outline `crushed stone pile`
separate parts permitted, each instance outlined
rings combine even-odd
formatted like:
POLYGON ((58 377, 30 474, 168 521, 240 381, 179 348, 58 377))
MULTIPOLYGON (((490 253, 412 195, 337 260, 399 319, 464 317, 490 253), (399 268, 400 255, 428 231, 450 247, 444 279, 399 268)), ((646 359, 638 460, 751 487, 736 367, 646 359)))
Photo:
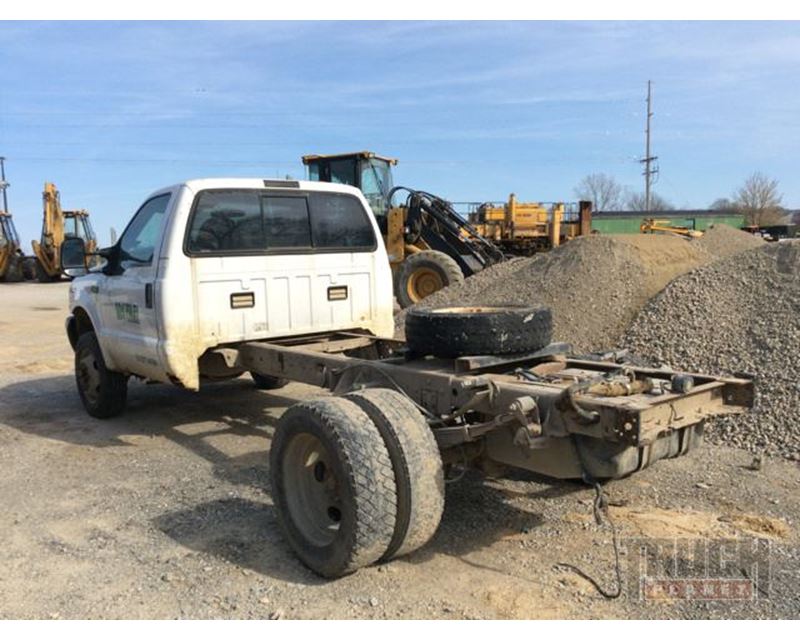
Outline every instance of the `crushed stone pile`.
MULTIPOLYGON (((554 340, 572 343, 576 353, 611 348, 616 344, 625 329, 644 304, 673 278, 713 259, 713 255, 704 249, 698 242, 675 236, 638 234, 625 236, 596 235, 577 238, 551 251, 528 258, 517 258, 485 270, 459 284, 444 289, 423 300, 417 307, 429 307, 520 304, 544 304, 552 307, 554 322, 554 340)), ((396 316, 396 337, 403 338, 405 311, 396 316)))
POLYGON ((751 249, 763 246, 765 242, 762 238, 746 232, 741 231, 730 226, 722 224, 709 227, 701 238, 694 241, 707 252, 719 258, 725 257, 751 249))
POLYGON ((673 281, 639 313, 620 344, 654 364, 718 374, 751 373, 756 376, 756 407, 748 414, 716 418, 706 431, 709 440, 741 447, 755 453, 765 453, 800 460, 800 313, 800 241, 764 244, 759 240, 760 247, 722 259, 693 271, 673 281))

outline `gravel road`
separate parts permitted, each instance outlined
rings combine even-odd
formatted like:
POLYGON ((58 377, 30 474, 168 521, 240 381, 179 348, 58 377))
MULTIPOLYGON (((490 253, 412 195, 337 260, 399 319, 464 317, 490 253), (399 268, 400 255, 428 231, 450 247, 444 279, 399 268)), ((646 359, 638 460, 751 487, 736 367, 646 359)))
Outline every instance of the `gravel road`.
MULTIPOLYGON (((209 386, 197 394, 162 385, 131 384, 130 410, 120 418, 102 422, 87 417, 79 403, 71 373, 71 353, 63 332, 67 285, 2 284, 0 399, 0 530, 5 535, 0 554, 0 616, 7 618, 658 618, 799 617, 797 585, 800 574, 800 470, 796 463, 767 457, 759 471, 750 470, 751 453, 711 444, 682 459, 661 462, 638 475, 606 485, 611 513, 623 543, 622 568, 627 587, 621 599, 605 600, 584 578, 556 563, 574 563, 609 588, 613 585, 613 553, 608 526, 597 526, 591 516, 592 490, 578 483, 551 483, 523 473, 499 481, 470 475, 448 486, 444 521, 431 544, 412 556, 335 581, 325 581, 308 572, 294 557, 278 531, 269 488, 267 454, 276 419, 289 404, 319 391, 294 383, 277 392, 256 392, 245 379, 209 386), (671 540, 685 569, 687 545, 699 539, 713 546, 762 542, 761 557, 770 556, 772 570, 753 600, 678 601, 642 600, 635 589, 634 540, 671 540)), ((754 564, 741 555, 728 568, 728 579, 752 575, 754 564)))

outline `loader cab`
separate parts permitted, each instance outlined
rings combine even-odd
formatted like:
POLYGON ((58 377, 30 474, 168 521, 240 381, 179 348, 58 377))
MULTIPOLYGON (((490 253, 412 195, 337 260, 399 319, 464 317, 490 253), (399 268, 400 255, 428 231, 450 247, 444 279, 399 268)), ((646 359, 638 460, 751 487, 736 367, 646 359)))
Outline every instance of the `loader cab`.
POLYGON ((83 210, 78 210, 74 211, 64 211, 64 234, 65 238, 75 237, 83 240, 89 252, 96 250, 96 239, 95 234, 89 220, 89 215, 87 211, 83 210))
POLYGON ((327 155, 304 155, 302 161, 308 168, 308 180, 313 181, 335 183, 353 186, 361 190, 383 230, 385 227, 385 219, 390 205, 389 195, 393 187, 392 166, 398 164, 396 159, 380 156, 368 150, 354 153, 327 155))

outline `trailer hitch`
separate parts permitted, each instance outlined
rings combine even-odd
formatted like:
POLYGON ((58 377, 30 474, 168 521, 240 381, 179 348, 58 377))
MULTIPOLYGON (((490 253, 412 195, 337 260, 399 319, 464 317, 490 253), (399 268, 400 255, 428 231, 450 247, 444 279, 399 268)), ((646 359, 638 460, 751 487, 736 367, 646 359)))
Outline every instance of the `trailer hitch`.
POLYGON ((542 427, 538 405, 532 397, 519 397, 509 405, 511 415, 520 425, 516 430, 513 437, 514 444, 531 449, 542 447, 542 427))

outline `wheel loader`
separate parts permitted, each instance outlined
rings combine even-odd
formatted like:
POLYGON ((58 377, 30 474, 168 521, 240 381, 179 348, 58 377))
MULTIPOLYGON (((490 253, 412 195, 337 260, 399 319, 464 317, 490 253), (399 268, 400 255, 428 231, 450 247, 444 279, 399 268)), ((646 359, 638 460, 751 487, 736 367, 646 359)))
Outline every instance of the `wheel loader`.
POLYGON ((507 204, 484 203, 466 218, 458 213, 451 203, 428 192, 393 186, 392 169, 398 160, 366 151, 329 155, 305 155, 302 159, 308 170, 308 180, 346 184, 360 188, 372 208, 381 228, 394 276, 394 290, 398 303, 405 309, 442 288, 458 282, 513 255, 528 255, 554 247, 571 238, 591 233, 591 202, 581 202, 569 212, 561 202, 548 210, 540 203, 519 203, 513 193, 507 204), (395 206, 394 195, 402 192, 406 194, 405 201, 395 206))
POLYGON ((393 273, 395 295, 401 307, 405 308, 418 302, 438 290, 455 283, 505 259, 502 251, 457 213, 450 203, 428 192, 393 186, 391 167, 397 164, 397 159, 381 156, 369 151, 330 155, 306 155, 301 159, 308 168, 308 180, 350 185, 360 189, 373 210, 383 235, 393 273), (395 206, 393 202, 394 195, 405 193, 405 201, 395 206))
POLYGON ((83 239, 87 253, 94 253, 97 249, 97 240, 89 220, 89 213, 85 210, 62 210, 60 202, 60 194, 55 185, 49 182, 44 184, 43 199, 43 221, 40 242, 32 241, 32 246, 36 261, 36 278, 42 283, 58 281, 61 277, 60 258, 62 244, 66 238, 75 237, 83 239))

